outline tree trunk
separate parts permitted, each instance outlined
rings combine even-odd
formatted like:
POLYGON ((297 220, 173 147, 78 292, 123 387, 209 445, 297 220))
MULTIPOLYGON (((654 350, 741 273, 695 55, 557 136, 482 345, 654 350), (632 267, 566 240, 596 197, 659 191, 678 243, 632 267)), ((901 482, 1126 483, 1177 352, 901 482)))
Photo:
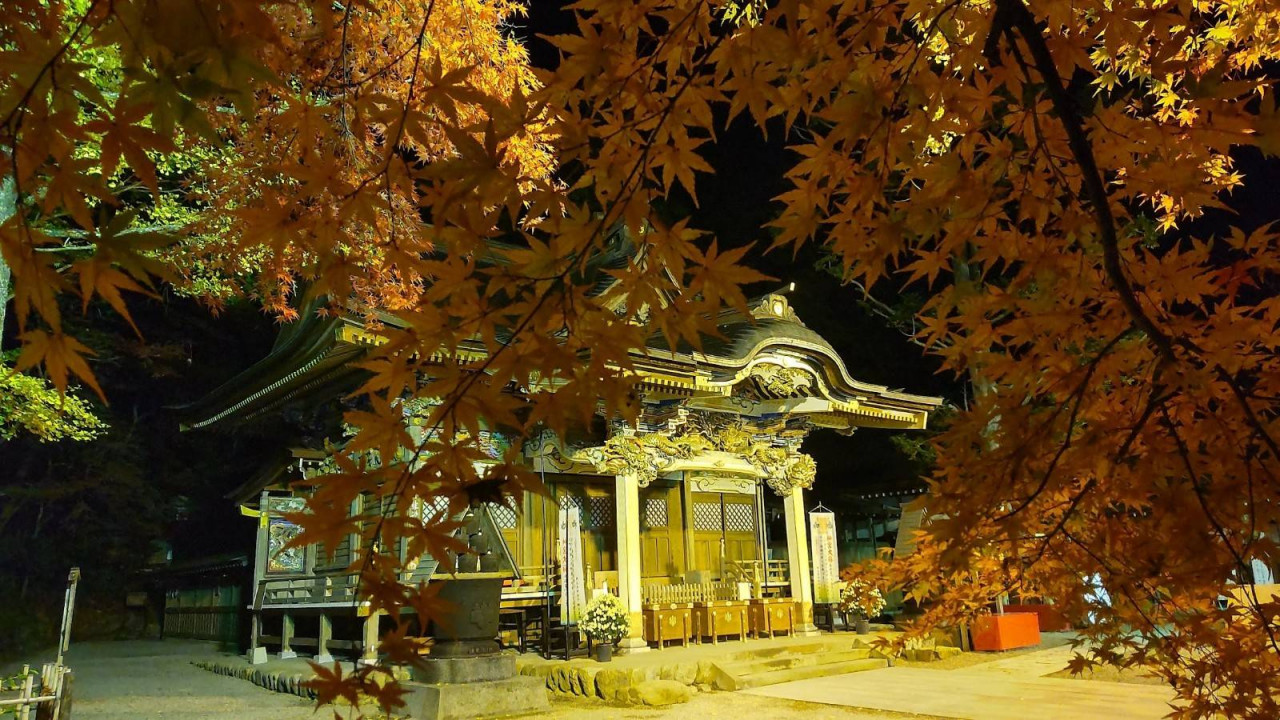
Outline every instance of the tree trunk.
MULTIPOLYGON (((2 254, 0 254, 0 348, 2 348, 5 328, 6 310, 10 294, 10 281, 11 275, 10 268, 2 254)), ((6 176, 0 183, 0 224, 4 223, 15 213, 16 205, 16 191, 13 176, 6 176)))

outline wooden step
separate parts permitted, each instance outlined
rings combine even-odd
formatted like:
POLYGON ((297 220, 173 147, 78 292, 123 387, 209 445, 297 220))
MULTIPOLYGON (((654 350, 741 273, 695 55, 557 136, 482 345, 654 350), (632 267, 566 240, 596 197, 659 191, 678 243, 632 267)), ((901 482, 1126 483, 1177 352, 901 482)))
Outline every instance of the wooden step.
MULTIPOLYGON (((723 656, 722 663, 730 663, 747 662, 769 658, 806 657, 830 652, 834 649, 832 644, 816 642, 751 648, 739 650, 732 650, 723 656)), ((848 647, 853 647, 851 642, 848 647)), ((840 653, 845 650, 840 648, 840 653)))

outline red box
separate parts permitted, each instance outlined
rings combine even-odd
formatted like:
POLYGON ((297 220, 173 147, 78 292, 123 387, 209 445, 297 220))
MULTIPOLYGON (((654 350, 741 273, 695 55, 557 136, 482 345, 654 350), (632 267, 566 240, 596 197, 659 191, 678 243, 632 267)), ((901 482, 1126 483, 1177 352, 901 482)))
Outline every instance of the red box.
POLYGON ((972 646, 974 651, 1000 651, 1039 645, 1040 641, 1038 616, 1034 613, 1006 613, 1002 615, 987 615, 979 616, 972 625, 971 632, 972 646))

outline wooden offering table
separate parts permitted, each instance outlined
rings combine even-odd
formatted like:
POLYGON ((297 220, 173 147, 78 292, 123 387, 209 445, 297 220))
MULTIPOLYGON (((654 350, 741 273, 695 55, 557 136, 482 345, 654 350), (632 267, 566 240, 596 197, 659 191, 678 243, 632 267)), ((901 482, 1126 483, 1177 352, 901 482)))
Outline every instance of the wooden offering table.
POLYGON ((715 601, 694 602, 693 606, 695 633, 698 643, 709 638, 716 645, 721 637, 736 636, 744 642, 750 629, 749 606, 747 601, 733 600, 717 600, 715 601))
POLYGON ((650 603, 642 606, 642 616, 645 640, 659 649, 663 648, 668 641, 679 641, 682 646, 687 646, 694 636, 693 603, 650 603))
POLYGON ((794 633, 795 617, 795 602, 789 598, 761 598, 749 600, 749 612, 751 632, 757 638, 762 637, 766 634, 771 638, 780 633, 790 634, 794 633))

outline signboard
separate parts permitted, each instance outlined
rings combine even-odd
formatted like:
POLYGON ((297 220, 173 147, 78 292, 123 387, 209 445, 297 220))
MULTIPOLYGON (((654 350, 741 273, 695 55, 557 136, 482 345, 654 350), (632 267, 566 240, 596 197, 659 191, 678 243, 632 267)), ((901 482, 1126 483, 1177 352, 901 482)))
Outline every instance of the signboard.
POLYGON ((811 559, 814 583, 814 602, 820 604, 839 603, 842 584, 839 574, 839 568, 835 516, 830 512, 809 512, 811 559))
POLYGON ((280 518, 271 517, 269 521, 268 530, 268 554, 267 573, 302 573, 305 569, 305 548, 297 546, 287 547, 288 543, 300 534, 301 528, 297 525, 280 518))
POLYGON ((928 508, 926 496, 922 495, 911 501, 901 505, 901 513, 893 557, 896 559, 904 557, 914 552, 916 548, 916 532, 926 524, 928 508))

